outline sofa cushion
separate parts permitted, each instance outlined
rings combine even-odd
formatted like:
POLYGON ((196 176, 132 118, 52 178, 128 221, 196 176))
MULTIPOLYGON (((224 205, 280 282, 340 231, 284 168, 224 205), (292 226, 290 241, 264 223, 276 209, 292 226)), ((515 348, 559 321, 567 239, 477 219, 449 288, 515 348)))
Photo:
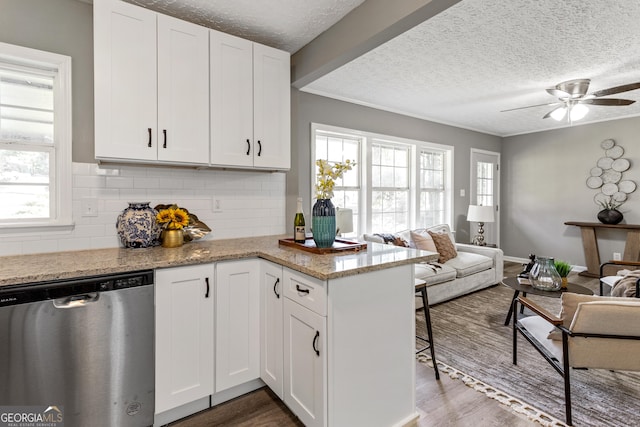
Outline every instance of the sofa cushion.
POLYGON ((439 253, 438 263, 445 263, 450 260, 457 257, 457 252, 454 244, 446 233, 437 233, 429 231, 427 232, 432 238, 438 253, 439 253))
POLYGON ((451 267, 456 270, 458 278, 465 277, 478 272, 489 269, 493 267, 493 260, 486 256, 468 252, 458 252, 456 257, 446 262, 446 265, 451 267))
POLYGON ((415 278, 423 280, 426 282, 427 286, 454 280, 456 277, 456 270, 449 266, 437 263, 419 263, 415 265, 415 278))
POLYGON ((422 233, 411 231, 410 233, 411 239, 417 249, 425 250, 433 252, 438 252, 435 244, 431 235, 427 232, 422 233))
POLYGON ((452 242, 455 246, 455 239, 453 234, 448 224, 441 224, 439 225, 433 226, 426 229, 426 231, 434 233, 443 234, 447 234, 452 242))

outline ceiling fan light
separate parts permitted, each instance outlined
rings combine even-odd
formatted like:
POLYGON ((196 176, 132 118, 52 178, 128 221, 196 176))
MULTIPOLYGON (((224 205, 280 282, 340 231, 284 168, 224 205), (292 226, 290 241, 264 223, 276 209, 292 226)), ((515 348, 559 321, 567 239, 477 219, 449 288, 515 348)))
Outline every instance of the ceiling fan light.
POLYGON ((583 119, 586 115, 588 113, 589 109, 586 105, 581 104, 577 104, 573 106, 572 107, 570 113, 570 120, 573 121, 577 121, 583 119))
POLYGON ((558 121, 562 121, 565 116, 567 112, 567 107, 559 107, 551 112, 550 115, 554 120, 558 121))

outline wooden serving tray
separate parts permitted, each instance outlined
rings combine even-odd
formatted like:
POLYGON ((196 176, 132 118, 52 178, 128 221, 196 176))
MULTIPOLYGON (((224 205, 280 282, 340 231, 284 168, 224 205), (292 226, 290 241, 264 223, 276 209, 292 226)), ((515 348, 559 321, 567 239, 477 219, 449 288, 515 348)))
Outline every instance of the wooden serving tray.
POLYGON ((279 245, 296 248, 305 251, 317 254, 324 254, 345 252, 352 251, 357 252, 366 248, 368 244, 359 242, 338 238, 336 238, 332 246, 328 248, 317 248, 312 237, 307 237, 304 243, 296 243, 293 238, 279 239, 279 245))

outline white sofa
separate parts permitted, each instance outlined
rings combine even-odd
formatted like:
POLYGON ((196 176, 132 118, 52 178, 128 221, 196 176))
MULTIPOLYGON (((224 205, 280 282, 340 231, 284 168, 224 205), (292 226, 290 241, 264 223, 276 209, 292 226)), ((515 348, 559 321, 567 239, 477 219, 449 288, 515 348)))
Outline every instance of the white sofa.
MULTIPOLYGON (((503 254, 502 249, 465 244, 456 243, 448 225, 439 225, 430 228, 412 231, 423 234, 428 231, 440 234, 446 233, 454 245, 457 252, 457 256, 441 264, 437 262, 429 264, 424 263, 416 264, 415 269, 415 278, 424 280, 427 284, 427 292, 430 305, 442 302, 500 283, 503 278, 503 254)), ((393 234, 401 238, 408 243, 409 247, 416 248, 416 244, 411 237, 411 230, 407 230, 393 234)), ((365 234, 362 238, 366 241, 385 243, 384 239, 374 234, 365 234)))

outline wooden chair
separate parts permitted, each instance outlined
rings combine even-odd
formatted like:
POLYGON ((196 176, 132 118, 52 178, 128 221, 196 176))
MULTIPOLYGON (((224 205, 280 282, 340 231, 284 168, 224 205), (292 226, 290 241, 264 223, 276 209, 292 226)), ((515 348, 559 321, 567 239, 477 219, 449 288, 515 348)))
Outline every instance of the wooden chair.
POLYGON ((550 313, 527 298, 520 297, 513 301, 513 309, 516 313, 518 303, 529 308, 535 315, 519 319, 513 316, 513 364, 517 365, 517 338, 520 333, 564 379, 566 423, 572 426, 570 380, 570 368, 582 368, 635 371, 640 371, 640 300, 633 298, 622 298, 582 295, 566 293, 562 295, 562 318, 550 313), (558 339, 551 339, 550 332, 554 326, 558 328, 558 339))
MULTIPOLYGON (((630 269, 640 269, 640 262, 630 261, 615 261, 611 260, 601 264, 599 270, 599 278, 600 296, 604 295, 603 291, 604 291, 603 287, 606 285, 613 289, 614 284, 624 276, 612 275, 606 275, 605 269, 609 266, 609 268, 613 268, 610 266, 617 266, 618 270, 625 268, 630 269)), ((636 282, 636 286, 635 297, 640 299, 640 277, 636 282)))

